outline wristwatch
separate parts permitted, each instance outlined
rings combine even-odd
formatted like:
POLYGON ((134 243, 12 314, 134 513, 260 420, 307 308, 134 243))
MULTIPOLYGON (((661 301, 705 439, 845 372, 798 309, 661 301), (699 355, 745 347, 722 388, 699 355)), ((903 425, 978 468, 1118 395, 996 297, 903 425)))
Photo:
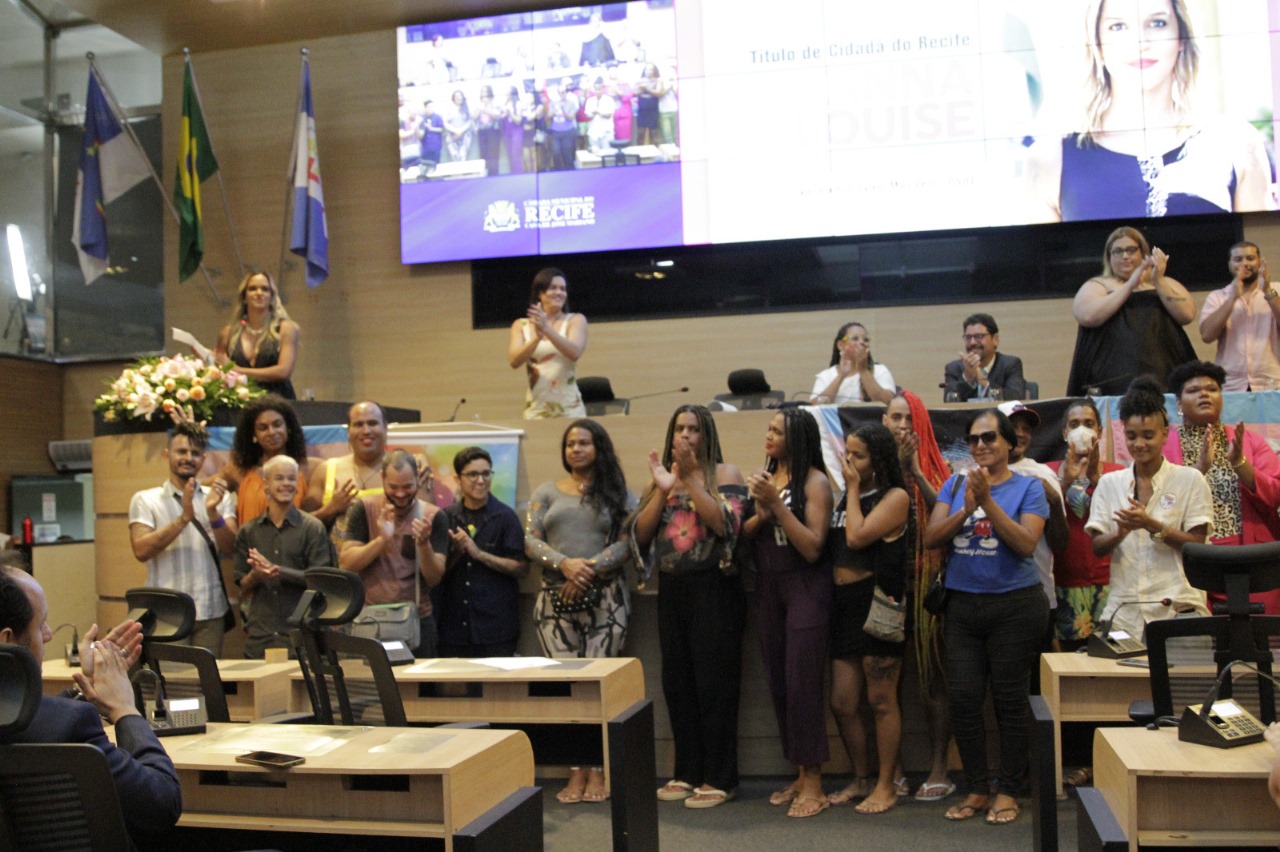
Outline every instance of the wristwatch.
POLYGON ((1268 286, 1267 291, 1264 295, 1264 300, 1268 302, 1274 301, 1280 294, 1275 290, 1269 287, 1268 286))
POLYGON ((1164 544, 1167 544, 1166 539, 1166 528, 1162 525, 1159 531, 1151 535, 1153 542, 1164 544))

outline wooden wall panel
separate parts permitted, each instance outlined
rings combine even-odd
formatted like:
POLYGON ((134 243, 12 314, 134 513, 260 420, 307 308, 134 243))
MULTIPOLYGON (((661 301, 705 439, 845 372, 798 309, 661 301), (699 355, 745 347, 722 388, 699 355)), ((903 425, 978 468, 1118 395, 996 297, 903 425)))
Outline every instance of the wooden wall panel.
POLYGON ((56 472, 48 456, 47 445, 50 440, 61 440, 63 433, 63 401, 61 372, 56 365, 17 358, 0 359, 0 445, 0 530, 13 534, 10 522, 10 479, 16 475, 49 475, 56 472))

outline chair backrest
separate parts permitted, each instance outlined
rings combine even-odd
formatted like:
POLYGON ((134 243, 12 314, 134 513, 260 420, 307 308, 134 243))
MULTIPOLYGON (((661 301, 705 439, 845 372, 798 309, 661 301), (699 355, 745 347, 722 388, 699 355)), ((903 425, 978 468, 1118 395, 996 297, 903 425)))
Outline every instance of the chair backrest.
POLYGON ((1040 396, 1039 386, 1038 382, 1028 380, 1024 383, 1026 388, 1025 397, 1028 400, 1038 400, 1040 396))
POLYGON ((725 403, 738 410, 758 410, 775 407, 786 401, 784 390, 772 390, 764 393, 745 395, 738 395, 731 393, 715 394, 715 400, 725 403))
MULTIPOLYGON (((1239 642, 1233 643, 1232 620, 1226 616, 1208 616, 1160 619, 1146 624, 1145 639, 1147 645, 1153 708, 1157 717, 1174 715, 1175 709, 1190 704, 1200 703, 1216 676, 1233 660, 1244 660, 1270 676, 1272 667, 1271 637, 1280 635, 1280 616, 1255 615, 1248 618, 1251 637, 1247 647, 1238 647, 1239 642), (1195 637, 1207 637, 1213 643, 1204 642, 1197 647, 1195 637)), ((1257 677, 1244 679, 1250 687, 1238 697, 1247 708, 1256 712, 1263 723, 1268 724, 1276 719, 1273 687, 1267 679, 1257 677)), ((1234 694, 1229 680, 1223 683, 1220 697, 1229 697, 1234 694)), ((1235 669, 1242 675, 1248 675, 1247 670, 1235 669)))
POLYGON ((387 726, 404 726, 408 724, 397 684, 386 651, 377 639, 351 636, 334 630, 320 629, 297 629, 291 635, 318 724, 379 724, 387 726), (333 711, 335 702, 339 712, 333 711))
POLYGON ((199 694, 203 696, 209 722, 230 722, 225 686, 220 677, 216 659, 206 648, 176 645, 146 641, 143 645, 142 663, 150 668, 161 677, 167 696, 171 698, 199 694), (189 678, 179 677, 187 667, 194 667, 196 679, 193 683, 189 678), (167 662, 175 665, 163 666, 167 662))
MULTIPOLYGON (((125 852, 132 847, 106 757, 99 749, 87 744, 0 744, 0 852, 26 852, 30 850, 84 849, 99 852, 125 852)), ((0 645, 0 741, 11 740, 29 725, 39 707, 42 691, 41 673, 28 649, 18 646, 0 645)))
POLYGON ((0 746, 0 852, 73 849, 100 852, 126 852, 133 848, 125 824, 116 789, 105 755, 90 744, 22 744, 0 746))
POLYGON ((7 738, 24 730, 30 723, 38 708, 42 692, 41 672, 33 657, 25 647, 5 644, 0 646, 0 742, 4 742, 7 738))
POLYGON ((598 402, 608 402, 615 399, 610 380, 606 377, 591 376, 593 377, 581 377, 577 379, 577 386, 585 405, 598 402))

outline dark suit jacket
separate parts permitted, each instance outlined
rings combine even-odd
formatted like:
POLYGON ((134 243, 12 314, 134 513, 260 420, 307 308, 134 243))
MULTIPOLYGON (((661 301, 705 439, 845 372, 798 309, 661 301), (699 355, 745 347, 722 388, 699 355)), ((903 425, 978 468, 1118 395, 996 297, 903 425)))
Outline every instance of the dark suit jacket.
POLYGON ((43 697, 32 723, 12 740, 16 743, 44 744, 83 743, 93 745, 105 754, 114 781, 127 827, 131 835, 160 833, 173 827, 181 814, 181 790, 174 766, 145 720, 139 716, 123 717, 114 729, 118 745, 113 745, 106 735, 98 713, 92 704, 58 697, 43 697))
MULTIPOLYGON (((1025 398, 1026 388, 1021 361, 1018 357, 997 352, 988 375, 989 385, 1003 389, 1003 400, 1020 400, 1025 398)), ((977 390, 964 379, 962 360, 956 359, 945 366, 944 377, 945 393, 957 392, 961 401, 967 401, 977 396, 977 390)))

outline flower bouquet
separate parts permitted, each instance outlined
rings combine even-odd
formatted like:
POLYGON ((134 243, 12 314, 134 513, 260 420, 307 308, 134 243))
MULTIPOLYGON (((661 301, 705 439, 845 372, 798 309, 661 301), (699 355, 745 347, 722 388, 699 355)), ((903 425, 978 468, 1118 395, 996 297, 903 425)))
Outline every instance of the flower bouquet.
POLYGON ((264 391, 243 374, 227 366, 223 368, 208 365, 202 360, 191 356, 176 355, 171 357, 147 357, 126 368, 94 402, 95 411, 100 412, 103 422, 123 420, 150 420, 158 412, 167 417, 176 416, 190 420, 211 420, 215 410, 223 407, 240 408, 249 400, 264 395, 264 391))

